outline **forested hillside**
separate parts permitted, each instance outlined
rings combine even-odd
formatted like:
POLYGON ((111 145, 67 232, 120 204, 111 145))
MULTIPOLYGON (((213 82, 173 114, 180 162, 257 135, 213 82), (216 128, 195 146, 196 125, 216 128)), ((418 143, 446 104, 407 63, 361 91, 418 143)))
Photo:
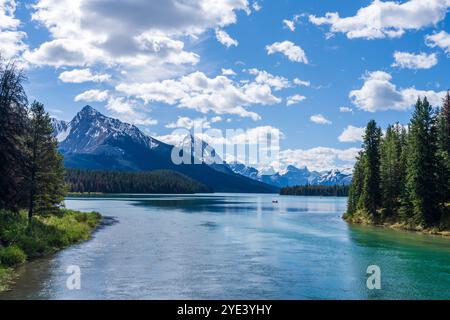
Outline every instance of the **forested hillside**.
POLYGON ((354 170, 353 181, 350 188, 348 204, 348 210, 344 217, 350 221, 360 223, 391 224, 398 224, 411 229, 422 229, 426 228, 449 229, 450 224, 450 96, 448 92, 441 108, 433 108, 425 98, 417 101, 411 121, 407 127, 396 124, 388 127, 384 135, 373 119, 368 124, 365 132, 363 148, 358 157, 354 170))
POLYGON ((149 172, 123 172, 101 171, 95 171, 72 169, 66 169, 66 179, 70 192, 79 192, 83 193, 88 192, 113 193, 172 193, 176 194, 189 193, 202 193, 213 192, 210 188, 186 176, 176 172, 168 170, 161 170, 149 172))
POLYGON ((295 186, 283 188, 280 190, 280 194, 283 195, 309 196, 325 196, 340 197, 344 197, 348 196, 349 186, 343 185, 326 186, 314 185, 305 185, 303 186, 295 186))

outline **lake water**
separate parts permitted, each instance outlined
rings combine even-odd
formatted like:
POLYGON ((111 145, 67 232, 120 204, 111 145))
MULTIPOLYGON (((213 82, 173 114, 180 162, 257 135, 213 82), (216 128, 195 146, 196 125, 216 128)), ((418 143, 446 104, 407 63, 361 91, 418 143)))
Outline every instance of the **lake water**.
POLYGON ((346 198, 297 197, 270 195, 209 194, 197 195, 106 196, 95 198, 70 198, 66 200, 66 207, 84 211, 97 211, 108 217, 114 217, 118 222, 99 229, 91 240, 69 248, 51 257, 32 262, 19 269, 21 275, 12 291, 0 295, 1 299, 235 299, 450 299, 450 239, 375 228, 350 226, 340 218, 346 207, 346 198), (369 290, 366 285, 367 269, 371 265, 378 265, 381 271, 381 290, 369 290), (81 290, 67 290, 67 268, 74 265, 81 267, 81 290))

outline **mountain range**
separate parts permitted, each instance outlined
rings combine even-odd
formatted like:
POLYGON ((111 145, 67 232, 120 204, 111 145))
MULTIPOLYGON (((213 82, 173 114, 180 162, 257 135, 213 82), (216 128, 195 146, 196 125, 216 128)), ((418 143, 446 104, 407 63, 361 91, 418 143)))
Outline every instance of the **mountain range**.
POLYGON ((310 184, 324 185, 347 184, 351 182, 351 173, 335 170, 319 172, 293 166, 289 166, 282 172, 267 174, 256 169, 239 163, 221 164, 211 161, 213 158, 220 159, 215 150, 205 142, 188 134, 176 147, 191 151, 191 161, 198 164, 193 165, 187 164, 176 165, 172 161, 171 154, 174 147, 147 135, 135 126, 106 116, 89 106, 86 106, 69 122, 51 118, 55 136, 58 140, 60 152, 64 155, 65 166, 69 168, 111 171, 129 171, 133 172, 159 170, 164 169, 179 172, 206 185, 216 192, 278 192, 279 187, 310 184))
POLYGON ((216 192, 250 192, 267 193, 278 192, 278 187, 237 174, 230 170, 225 172, 214 168, 200 160, 200 164, 185 164, 177 165, 172 162, 171 155, 174 146, 164 143, 145 134, 134 125, 124 123, 119 120, 105 116, 90 106, 86 106, 69 122, 53 119, 54 133, 59 142, 59 149, 64 157, 65 166, 69 168, 111 171, 129 171, 133 172, 159 170, 164 169, 179 172, 209 187, 216 192))

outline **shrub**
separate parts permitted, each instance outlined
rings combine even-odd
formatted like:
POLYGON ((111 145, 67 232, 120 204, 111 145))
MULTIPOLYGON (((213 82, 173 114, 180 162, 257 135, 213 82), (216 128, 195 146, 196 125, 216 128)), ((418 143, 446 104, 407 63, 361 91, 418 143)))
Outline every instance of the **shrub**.
POLYGON ((8 247, 2 248, 0 250, 0 263, 5 266, 10 267, 18 265, 23 263, 26 261, 27 257, 23 250, 17 246, 12 246, 8 247))

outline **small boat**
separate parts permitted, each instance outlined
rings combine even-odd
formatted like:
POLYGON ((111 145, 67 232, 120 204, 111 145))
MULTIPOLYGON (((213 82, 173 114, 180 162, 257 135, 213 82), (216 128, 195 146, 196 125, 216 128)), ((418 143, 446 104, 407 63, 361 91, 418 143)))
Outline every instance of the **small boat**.
POLYGON ((278 200, 273 200, 272 202, 273 204, 277 204, 278 202, 278 200))

